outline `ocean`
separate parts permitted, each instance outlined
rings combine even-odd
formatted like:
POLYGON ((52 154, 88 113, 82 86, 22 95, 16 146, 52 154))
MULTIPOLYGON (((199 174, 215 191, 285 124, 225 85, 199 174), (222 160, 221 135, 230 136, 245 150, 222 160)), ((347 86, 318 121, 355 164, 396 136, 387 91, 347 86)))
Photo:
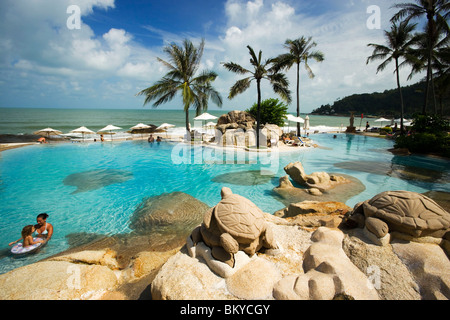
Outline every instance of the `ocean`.
MULTIPOLYGON (((41 129, 49 127, 67 133, 81 126, 85 126, 95 132, 110 124, 123 128, 121 131, 127 131, 138 123, 151 124, 158 126, 164 123, 172 124, 180 128, 185 128, 185 114, 183 110, 156 109, 150 107, 139 109, 64 109, 42 108, 0 108, 0 134, 30 134, 41 129)), ((309 114, 311 130, 327 131, 334 130, 342 126, 344 128, 349 125, 349 118, 343 117, 310 115, 309 114)), ((211 110, 207 112, 218 117, 229 112, 231 110, 211 110)), ((196 127, 193 118, 196 117, 195 111, 190 111, 190 122, 192 127, 196 127)), ((362 122, 362 130, 365 126, 365 121, 369 121, 372 126, 377 124, 372 121, 376 119, 364 119, 362 122)), ((358 126, 360 121, 355 118, 355 125, 358 126)), ((291 121, 290 126, 293 128, 297 125, 291 121)), ((305 114, 300 115, 305 118, 305 114)))

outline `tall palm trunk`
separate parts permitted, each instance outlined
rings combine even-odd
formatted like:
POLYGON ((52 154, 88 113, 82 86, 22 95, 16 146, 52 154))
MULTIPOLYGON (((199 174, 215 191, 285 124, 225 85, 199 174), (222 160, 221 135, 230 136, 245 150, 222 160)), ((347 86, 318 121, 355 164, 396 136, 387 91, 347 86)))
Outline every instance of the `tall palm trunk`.
POLYGON ((437 107, 434 89, 434 84, 432 72, 432 62, 433 46, 436 28, 436 24, 434 20, 434 13, 428 11, 427 15, 428 25, 428 31, 427 44, 428 48, 427 65, 427 73, 425 93, 425 101, 423 110, 423 114, 426 114, 428 108, 430 85, 432 86, 432 92, 434 104, 434 110, 437 114, 437 107))
POLYGON ((187 108, 185 108, 185 117, 186 133, 188 134, 187 138, 189 138, 190 134, 190 130, 189 115, 189 109, 187 108))
POLYGON ((260 130, 260 117, 261 99, 261 87, 260 89, 261 80, 259 79, 257 79, 257 93, 258 97, 257 106, 257 126, 256 130, 257 144, 257 149, 259 149, 260 145, 260 134, 259 136, 260 130))
MULTIPOLYGON (((297 93, 297 117, 300 117, 300 79, 300 65, 301 64, 297 63, 297 89, 296 87, 297 93)), ((301 133, 300 130, 300 123, 297 122, 297 134, 300 138, 301 133)))
POLYGON ((401 122, 400 129, 401 135, 405 134, 404 133, 404 125, 403 121, 404 115, 404 104, 402 92, 400 82, 399 71, 399 67, 398 58, 395 58, 396 65, 397 83, 399 93, 400 97, 401 107, 401 117, 400 124, 401 122))

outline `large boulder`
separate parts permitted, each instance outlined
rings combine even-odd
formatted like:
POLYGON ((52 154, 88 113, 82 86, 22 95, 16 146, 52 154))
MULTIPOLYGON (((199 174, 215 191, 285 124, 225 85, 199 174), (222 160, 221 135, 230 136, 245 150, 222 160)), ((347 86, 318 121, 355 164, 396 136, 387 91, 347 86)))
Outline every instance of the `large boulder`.
POLYGON ((171 231, 175 231, 171 228, 176 228, 190 231, 201 222, 205 213, 209 208, 209 206, 193 197, 183 192, 174 192, 172 193, 166 193, 156 196, 144 199, 135 211, 130 219, 130 228, 137 232, 143 233, 147 233, 151 232, 155 229, 161 230, 167 228, 171 231))
POLYGON ((222 200, 213 208, 207 211, 204 216, 203 223, 194 230, 191 236, 194 246, 201 241, 211 248, 212 255, 217 259, 228 264, 233 267, 235 263, 235 256, 239 251, 243 251, 251 257, 262 248, 274 249, 276 246, 270 226, 265 222, 265 214, 251 201, 239 195, 232 193, 231 189, 224 187, 221 191, 222 200))
POLYGON ((256 121, 256 119, 249 113, 245 111, 232 111, 227 114, 222 115, 217 122, 217 129, 223 133, 229 129, 241 129, 245 131, 252 129, 256 121))
POLYGON ((321 192, 323 192, 333 188, 338 185, 343 184, 350 183, 345 177, 331 174, 331 175, 325 172, 314 172, 308 175, 306 174, 301 162, 295 162, 287 165, 284 169, 285 171, 291 178, 293 180, 304 187, 317 189, 321 192))
POLYGON ((292 275, 281 280, 274 286, 274 295, 275 299, 290 300, 329 300, 341 297, 360 300, 379 300, 378 292, 368 280, 367 276, 358 269, 350 260, 342 249, 342 244, 344 237, 342 231, 321 227, 314 232, 311 238, 313 243, 304 254, 303 263, 304 274, 298 276, 292 275))
MULTIPOLYGON (((279 181, 279 186, 273 189, 274 192, 280 196, 280 201, 288 207, 291 203, 296 203, 308 200, 313 201, 333 201, 344 202, 365 190, 364 184, 358 179, 348 175, 340 174, 339 177, 331 174, 329 175, 330 179, 328 183, 329 188, 326 190, 320 189, 313 186, 309 187, 302 186, 298 187, 294 186, 288 176, 281 177, 279 181)), ((292 174, 291 179, 295 181, 295 177, 300 175, 300 171, 295 172, 289 171, 292 174)))
POLYGON ((411 239, 427 238, 428 237, 433 238, 445 248, 448 247, 444 244, 450 240, 450 213, 445 210, 434 201, 422 194, 408 191, 387 191, 379 194, 369 200, 358 203, 350 213, 345 217, 345 221, 348 226, 361 226, 373 238, 375 242, 381 245, 389 243, 389 232, 396 236, 411 239))

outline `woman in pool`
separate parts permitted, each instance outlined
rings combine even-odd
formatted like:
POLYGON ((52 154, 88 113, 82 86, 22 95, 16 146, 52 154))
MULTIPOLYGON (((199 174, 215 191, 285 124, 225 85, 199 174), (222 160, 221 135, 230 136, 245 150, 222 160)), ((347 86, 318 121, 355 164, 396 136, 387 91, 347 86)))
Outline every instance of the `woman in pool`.
POLYGON ((23 228, 21 234, 23 236, 19 239, 13 242, 9 243, 9 246, 11 246, 23 239, 23 247, 25 248, 31 245, 37 244, 38 243, 46 241, 41 239, 34 241, 33 237, 32 235, 35 230, 35 227, 32 225, 28 225, 23 228))
POLYGON ((47 217, 48 219, 48 214, 46 213, 42 213, 37 216, 37 224, 34 226, 35 230, 35 236, 36 236, 45 240, 45 241, 49 241, 51 238, 53 234, 53 226, 49 223, 46 222, 47 217))

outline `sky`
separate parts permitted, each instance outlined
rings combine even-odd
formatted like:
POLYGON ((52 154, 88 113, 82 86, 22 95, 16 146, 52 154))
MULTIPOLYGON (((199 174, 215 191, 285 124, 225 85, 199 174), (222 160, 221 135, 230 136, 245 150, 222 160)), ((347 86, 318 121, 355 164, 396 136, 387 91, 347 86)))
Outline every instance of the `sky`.
MULTIPOLYGON (((1 0, 0 8, 0 107, 84 108, 142 109, 144 98, 135 95, 162 78, 168 70, 156 58, 167 59, 162 47, 173 42, 180 44, 186 38, 198 45, 203 37, 206 43, 201 68, 215 71, 219 75, 213 85, 223 97, 223 110, 245 110, 256 102, 256 83, 244 93, 231 100, 227 98, 231 86, 242 77, 226 71, 222 63, 232 61, 250 68, 247 44, 257 51, 262 50, 264 58, 270 58, 286 52, 283 46, 285 40, 312 36, 317 45, 316 49, 324 52, 325 60, 321 63, 309 62, 316 78, 309 79, 305 70, 301 67, 300 100, 302 114, 309 112, 316 108, 352 94, 379 92, 396 87, 393 64, 381 73, 376 73, 377 63, 366 65, 366 59, 372 52, 367 43, 385 44, 384 31, 390 29, 390 19, 397 10, 390 7, 397 1, 387 0, 193 0, 186 1, 169 0, 1 0), (376 26, 372 10, 368 13, 370 6, 378 6, 380 23, 376 26), (79 9, 80 24, 76 25, 77 11, 68 10, 74 5, 79 9)), ((296 110, 295 95, 296 72, 294 68, 287 72, 294 98, 288 111, 296 110)), ((409 70, 405 69, 400 71, 403 85, 410 85, 421 79, 421 74, 407 82, 409 70)), ((182 109, 181 98, 175 100, 157 108, 182 109)), ((263 99, 277 97, 268 84, 263 83, 263 99)), ((209 108, 213 110, 219 109, 211 102, 209 108)))

